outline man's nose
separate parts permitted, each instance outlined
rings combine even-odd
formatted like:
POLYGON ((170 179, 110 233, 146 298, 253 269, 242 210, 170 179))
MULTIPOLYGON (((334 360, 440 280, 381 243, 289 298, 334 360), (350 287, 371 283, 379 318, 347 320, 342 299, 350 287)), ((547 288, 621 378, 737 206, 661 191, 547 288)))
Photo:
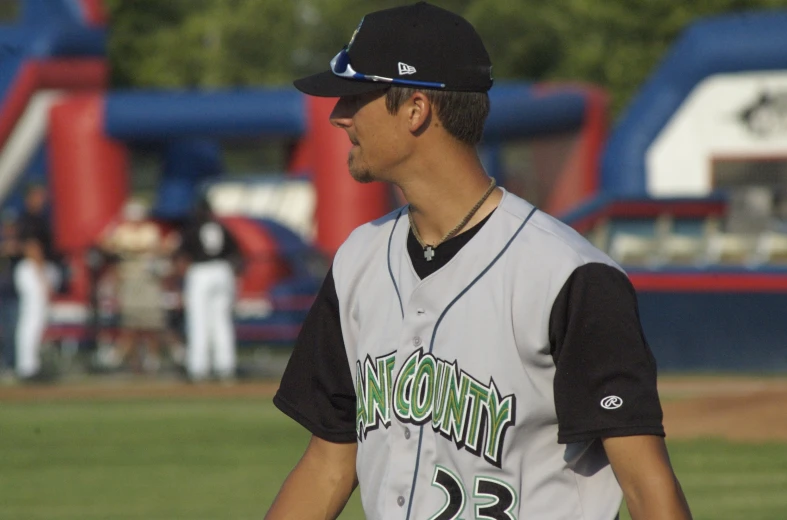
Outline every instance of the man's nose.
POLYGON ((332 125, 338 128, 346 129, 352 125, 352 115, 353 113, 351 109, 350 104, 345 98, 340 98, 337 102, 329 117, 329 120, 332 125))

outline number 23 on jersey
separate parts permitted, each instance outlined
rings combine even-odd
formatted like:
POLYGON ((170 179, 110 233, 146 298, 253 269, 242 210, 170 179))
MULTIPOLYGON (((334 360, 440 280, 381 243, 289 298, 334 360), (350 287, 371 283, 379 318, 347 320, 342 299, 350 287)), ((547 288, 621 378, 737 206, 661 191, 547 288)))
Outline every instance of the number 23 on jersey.
MULTIPOLYGON (((476 476, 473 485, 473 500, 474 514, 473 518, 487 520, 517 520, 513 512, 517 504, 517 495, 513 488, 501 480, 490 477, 476 476)), ((459 520, 467 502, 467 493, 460 479, 448 469, 436 465, 431 485, 442 490, 446 497, 446 501, 442 508, 429 519, 431 520, 459 520)))

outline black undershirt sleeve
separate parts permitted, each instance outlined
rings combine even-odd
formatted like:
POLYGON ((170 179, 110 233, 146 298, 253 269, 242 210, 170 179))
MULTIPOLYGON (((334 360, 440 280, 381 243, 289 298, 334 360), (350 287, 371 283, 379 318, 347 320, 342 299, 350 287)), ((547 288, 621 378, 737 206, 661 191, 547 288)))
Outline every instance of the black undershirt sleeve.
POLYGON ((319 438, 335 443, 350 443, 356 441, 355 421, 356 415, 356 397, 341 330, 338 299, 331 270, 330 269, 305 320, 273 403, 283 412, 299 423, 319 438))
POLYGON ((558 439, 560 443, 580 442, 598 438, 637 435, 663 435, 662 412, 657 391, 655 359, 644 337, 639 318, 636 293, 626 275, 614 267, 598 263, 590 263, 577 268, 568 279, 554 302, 549 322, 549 337, 556 368, 554 383, 554 395, 559 427, 558 439))

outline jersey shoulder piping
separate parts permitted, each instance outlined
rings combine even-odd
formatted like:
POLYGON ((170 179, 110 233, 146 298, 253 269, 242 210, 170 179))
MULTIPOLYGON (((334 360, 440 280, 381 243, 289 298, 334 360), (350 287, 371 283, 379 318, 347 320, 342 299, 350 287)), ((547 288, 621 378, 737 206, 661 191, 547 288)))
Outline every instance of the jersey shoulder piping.
POLYGON ((387 265, 390 278, 395 290, 400 308, 402 319, 404 319, 403 303, 399 289, 394 276, 391 264, 391 248, 395 230, 400 219, 405 209, 405 207, 400 208, 390 232, 387 247, 387 265))

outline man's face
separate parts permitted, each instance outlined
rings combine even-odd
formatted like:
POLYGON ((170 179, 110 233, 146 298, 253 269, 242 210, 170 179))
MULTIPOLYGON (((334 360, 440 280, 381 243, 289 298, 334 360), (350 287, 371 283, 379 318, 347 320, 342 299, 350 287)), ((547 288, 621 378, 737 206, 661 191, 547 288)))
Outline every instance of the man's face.
POLYGON ((26 206, 29 211, 36 214, 44 211, 47 200, 47 194, 45 189, 41 187, 37 187, 31 189, 26 198, 26 206))
POLYGON ((329 119, 333 125, 346 131, 353 146, 349 152, 348 165, 351 176, 358 182, 365 183, 380 180, 391 180, 389 176, 392 169, 403 160, 405 153, 402 130, 401 118, 390 114, 386 109, 384 92, 377 92, 362 95, 342 97, 337 103, 329 119))

